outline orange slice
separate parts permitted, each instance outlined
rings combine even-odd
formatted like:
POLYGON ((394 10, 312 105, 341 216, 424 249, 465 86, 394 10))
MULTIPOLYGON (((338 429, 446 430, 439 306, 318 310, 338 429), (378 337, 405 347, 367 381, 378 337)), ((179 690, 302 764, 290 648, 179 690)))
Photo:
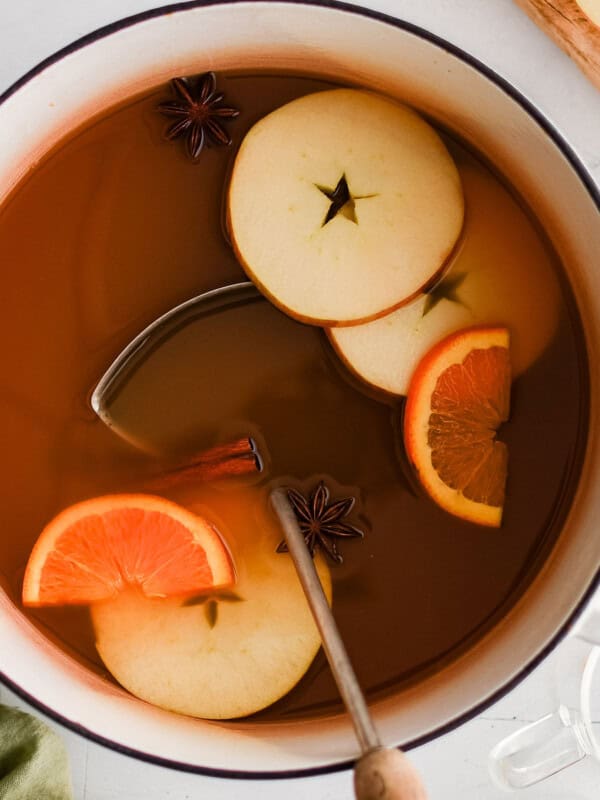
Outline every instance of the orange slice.
POLYGON ((208 521, 165 499, 150 495, 133 494, 106 496, 83 501, 59 513, 43 530, 31 553, 24 576, 23 603, 30 606, 73 604, 86 604, 114 597, 127 586, 136 584, 147 597, 164 597, 189 593, 232 584, 235 578, 233 565, 228 549, 217 531, 208 521))
POLYGON ((432 348, 419 364, 410 382, 405 411, 404 436, 407 454, 423 486, 435 502, 449 512, 467 520, 484 525, 498 527, 501 523, 504 501, 508 454, 506 445, 496 439, 496 431, 509 416, 510 384, 509 333, 505 327, 481 327, 461 330, 449 336, 432 348))

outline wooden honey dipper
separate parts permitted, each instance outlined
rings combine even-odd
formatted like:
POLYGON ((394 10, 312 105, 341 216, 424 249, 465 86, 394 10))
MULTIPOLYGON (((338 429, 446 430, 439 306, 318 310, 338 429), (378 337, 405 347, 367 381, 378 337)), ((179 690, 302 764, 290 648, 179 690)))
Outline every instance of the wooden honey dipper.
POLYGON ((271 492, 271 502, 283 529, 287 545, 322 639, 323 647, 335 680, 347 710, 351 717, 362 754, 355 765, 354 778, 356 800, 426 800, 426 793, 419 775, 407 756, 399 749, 384 747, 381 743, 362 692, 341 637, 295 515, 284 490, 276 489, 271 492))

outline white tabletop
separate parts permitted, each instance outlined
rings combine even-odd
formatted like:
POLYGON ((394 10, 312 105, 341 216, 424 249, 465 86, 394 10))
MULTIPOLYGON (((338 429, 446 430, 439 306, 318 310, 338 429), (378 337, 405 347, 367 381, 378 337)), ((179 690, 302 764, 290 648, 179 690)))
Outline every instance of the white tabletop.
MULTIPOLYGON (((572 63, 510 0, 362 0, 361 4, 404 19, 428 29, 470 52, 493 68, 528 96, 553 122, 574 147, 599 183, 600 179, 600 95, 572 63)), ((55 726, 61 732, 70 754, 76 800, 185 800, 190 798, 269 800, 285 796, 287 800, 347 800, 352 796, 350 772, 307 779, 280 781, 230 781, 180 773, 132 760, 55 726)), ((555 670, 564 643, 518 687, 474 720, 410 753, 426 781, 431 800, 490 800, 509 797, 491 784, 487 771, 487 756, 491 747, 510 732, 552 710, 556 701, 555 670)), ((112 21, 160 5, 169 5, 169 0, 0 0, 0 92, 42 59, 78 37, 112 21)), ((587 759, 543 783, 519 793, 524 800, 591 800, 600 797, 600 766, 587 759)), ((0 685, 0 702, 27 708, 24 703, 0 685)))

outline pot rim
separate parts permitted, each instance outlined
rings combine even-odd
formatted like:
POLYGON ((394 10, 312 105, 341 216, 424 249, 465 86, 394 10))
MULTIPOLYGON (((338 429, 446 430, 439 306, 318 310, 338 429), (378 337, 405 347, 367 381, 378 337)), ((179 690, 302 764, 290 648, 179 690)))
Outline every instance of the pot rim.
MULTIPOLYGON (((564 157, 579 179, 600 213, 600 192, 583 162, 554 125, 534 103, 494 70, 460 47, 417 25, 376 10, 338 0, 276 0, 282 4, 297 6, 315 6, 365 17, 388 24, 425 41, 446 52, 475 70, 522 108, 550 139, 564 157)), ((346 760, 311 768, 255 771, 213 768, 159 757, 108 739, 69 719, 35 698, 0 670, 0 682, 30 705, 54 721, 89 740, 122 754, 151 764, 184 772, 229 779, 252 780, 280 780, 328 774, 351 769, 354 762, 346 760)), ((188 0, 146 10, 105 25, 79 38, 45 58, 19 78, 0 95, 0 106, 19 90, 47 68, 54 65, 69 55, 113 34, 148 20, 198 8, 222 5, 271 4, 270 0, 188 0)), ((532 672, 565 637, 600 585, 600 569, 598 569, 573 610, 546 645, 494 692, 448 722, 404 744, 403 750, 413 749, 451 731, 479 714, 514 688, 532 672)))

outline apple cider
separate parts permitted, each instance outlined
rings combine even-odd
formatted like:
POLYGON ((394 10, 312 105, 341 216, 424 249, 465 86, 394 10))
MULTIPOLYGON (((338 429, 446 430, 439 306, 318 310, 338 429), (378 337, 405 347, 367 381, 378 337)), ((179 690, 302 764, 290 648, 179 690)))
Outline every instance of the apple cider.
MULTIPOLYGON (((334 614, 368 699, 384 697, 446 666, 482 638, 514 605, 543 565, 558 538, 576 488, 587 431, 587 365, 580 322, 561 264, 531 211, 481 154, 439 129, 459 172, 465 199, 465 224, 445 275, 429 286, 414 326, 467 309, 469 322, 511 326, 516 309, 524 309, 525 327, 518 332, 519 360, 511 388, 510 416, 497 433, 508 449, 508 476, 502 525, 492 529, 458 518, 437 506, 415 478, 401 438, 405 400, 358 376, 336 336, 285 315, 260 293, 244 295, 208 313, 189 317, 146 355, 108 404, 111 426, 91 409, 90 396, 99 379, 121 351, 145 326, 178 304, 208 290, 248 280, 232 246, 226 211, 226 194, 235 155, 246 132, 267 113, 298 97, 333 87, 327 82, 297 75, 218 74, 227 105, 241 112, 226 121, 231 147, 205 147, 196 161, 189 159, 183 142, 165 140, 166 119, 156 109, 171 97, 167 85, 98 116, 52 150, 22 181, 0 210, 0 243, 4 273, 0 345, 3 368, 0 386, 4 496, 0 542, 0 583, 16 604, 20 604, 24 569, 34 543, 47 522, 68 505, 97 496, 133 491, 157 494, 152 478, 165 465, 223 441, 252 436, 265 463, 261 474, 219 481, 210 490, 166 487, 160 494, 191 508, 214 501, 216 518, 223 519, 235 554, 235 520, 245 513, 227 500, 230 485, 266 498, 270 485, 290 486, 309 503, 322 482, 331 503, 348 498, 330 566, 334 614), (482 266, 504 277, 487 292, 470 291, 469 271, 482 266)), ((99 656, 89 609, 83 605, 23 609, 30 620, 62 649, 100 675, 113 680, 99 656)), ((341 703, 321 650, 294 688, 256 718, 301 718, 340 711, 341 703)), ((340 189, 323 177, 324 191, 340 189)))

